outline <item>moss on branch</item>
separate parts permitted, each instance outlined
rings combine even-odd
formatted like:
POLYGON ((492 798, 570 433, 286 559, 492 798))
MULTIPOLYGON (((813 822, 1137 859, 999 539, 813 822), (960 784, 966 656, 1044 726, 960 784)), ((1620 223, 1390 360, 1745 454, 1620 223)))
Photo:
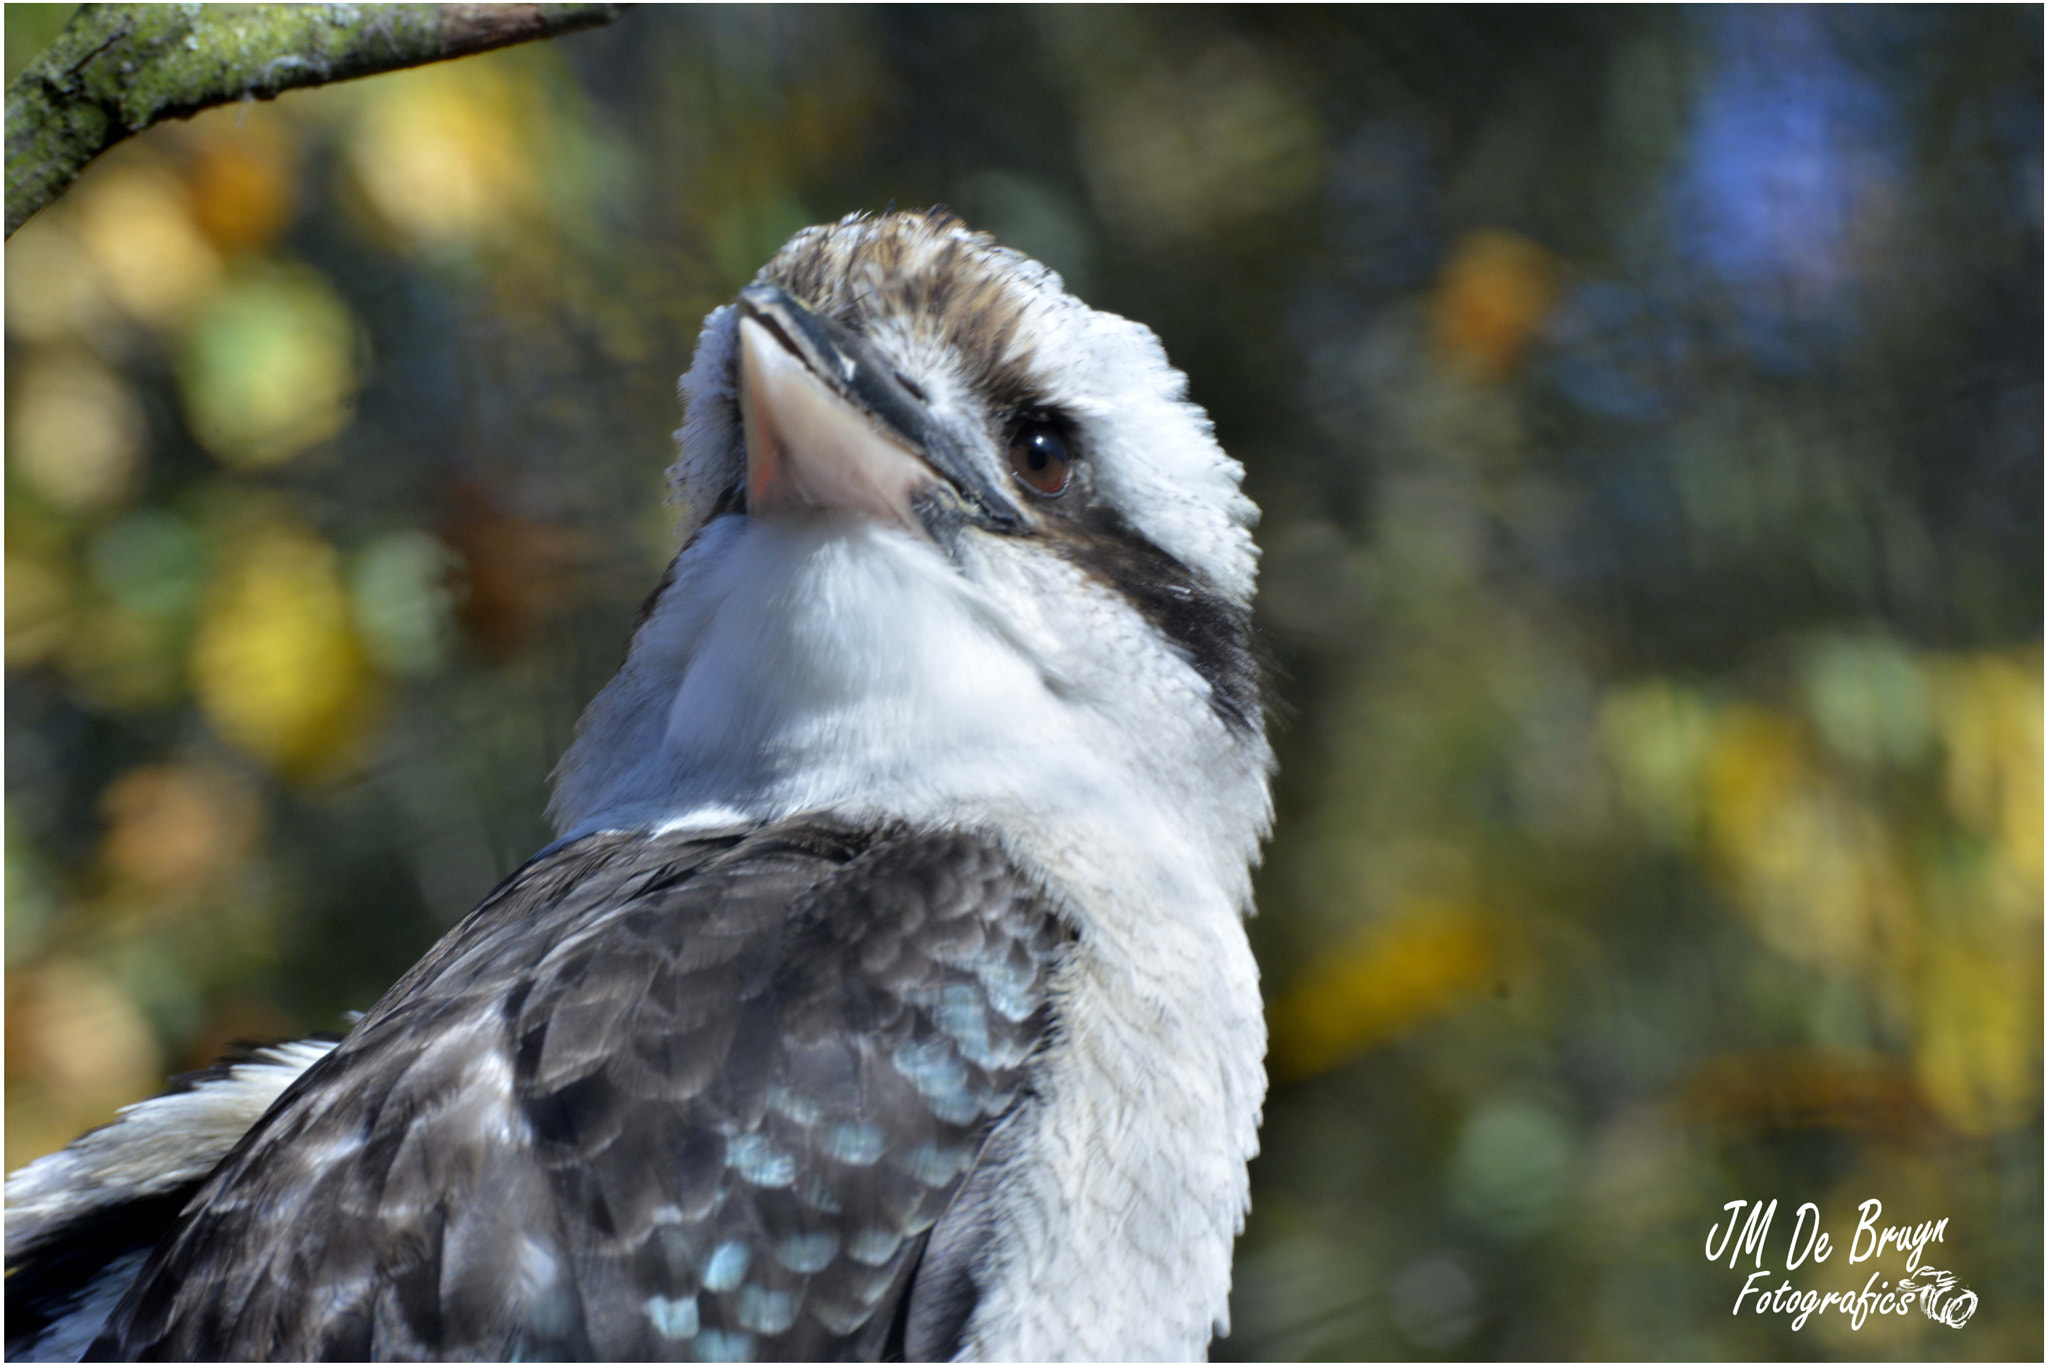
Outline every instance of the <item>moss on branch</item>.
POLYGON ((316 4, 310 5, 82 4, 56 40, 8 88, 6 118, 6 233, 59 196, 91 159, 119 141, 167 118, 186 117, 207 107, 456 57, 600 24, 614 16, 616 4, 316 4))

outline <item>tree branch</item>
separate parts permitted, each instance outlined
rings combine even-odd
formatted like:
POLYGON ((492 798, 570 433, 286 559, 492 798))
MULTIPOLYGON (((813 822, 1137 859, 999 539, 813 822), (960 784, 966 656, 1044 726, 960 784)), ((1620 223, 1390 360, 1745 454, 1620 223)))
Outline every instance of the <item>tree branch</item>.
POLYGON ((620 6, 603 3, 557 4, 347 4, 219 6, 155 4, 82 4, 53 44, 8 87, 6 111, 6 235, 61 194, 94 156, 163 119, 189 116, 207 107, 471 54, 608 22, 620 6))

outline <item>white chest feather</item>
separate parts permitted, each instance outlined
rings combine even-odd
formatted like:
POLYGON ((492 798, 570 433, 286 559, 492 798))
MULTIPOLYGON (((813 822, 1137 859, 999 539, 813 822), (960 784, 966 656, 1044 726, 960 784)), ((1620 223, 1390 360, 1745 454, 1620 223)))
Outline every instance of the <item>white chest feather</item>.
POLYGON ((1025 1128, 1010 1138, 996 1217, 997 1263, 970 1327, 968 1355, 987 1360, 1181 1360, 1202 1358, 1213 1331, 1226 1331, 1231 1250, 1248 1206, 1246 1163, 1256 1150, 1257 1117, 1264 1092, 1264 1032, 1254 964, 1238 924, 1183 922, 1134 951, 1101 940, 1076 955, 1063 991, 1060 1046, 1049 1050, 1037 1082, 1042 1105, 1019 1115, 1025 1128))
POLYGON ((1243 931, 1250 863, 1267 822, 1267 750, 1218 719, 1200 676, 1111 593, 1042 555, 956 566, 905 534, 844 516, 762 522, 737 517, 706 527, 610 688, 594 703, 558 778, 556 815, 566 831, 772 819, 817 809, 992 831, 1060 893, 1076 929, 1075 952, 1057 988, 1058 1037, 1035 1081, 1041 1102, 1019 1113, 986 1158, 1005 1163, 989 1221, 997 1247, 967 1338, 969 1355, 999 1359, 1198 1358, 1225 1315, 1231 1248, 1248 1203, 1245 1164, 1255 1148, 1265 1037, 1255 967, 1243 931))

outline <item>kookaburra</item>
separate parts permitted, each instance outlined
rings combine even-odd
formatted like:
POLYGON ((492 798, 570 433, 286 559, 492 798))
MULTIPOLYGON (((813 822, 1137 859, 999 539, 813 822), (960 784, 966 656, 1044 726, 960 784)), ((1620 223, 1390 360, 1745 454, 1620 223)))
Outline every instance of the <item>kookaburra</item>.
POLYGON ((8 1353, 22 1358, 1195 1359, 1227 1324, 1227 1293, 1264 1089, 1262 1002, 1244 928, 1272 769, 1251 638, 1255 507, 1151 330, 1077 302, 1052 271, 937 212, 851 218, 800 233, 705 327, 688 375, 677 471, 687 537, 553 778, 559 838, 501 884, 338 1041, 289 1044, 222 1065, 20 1171, 7 1183, 8 1353))

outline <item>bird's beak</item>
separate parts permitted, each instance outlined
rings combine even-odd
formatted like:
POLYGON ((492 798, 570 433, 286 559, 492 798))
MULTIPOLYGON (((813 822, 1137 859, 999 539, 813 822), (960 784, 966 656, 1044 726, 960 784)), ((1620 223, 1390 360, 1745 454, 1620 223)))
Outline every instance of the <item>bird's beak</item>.
POLYGON ((802 508, 830 508, 856 511, 937 537, 964 521, 1002 532, 1018 531, 1025 523, 1014 501, 972 461, 967 447, 935 420, 927 404, 914 395, 867 343, 851 330, 811 311, 778 285, 754 284, 739 295, 740 397, 746 454, 748 514, 774 514, 802 508))

